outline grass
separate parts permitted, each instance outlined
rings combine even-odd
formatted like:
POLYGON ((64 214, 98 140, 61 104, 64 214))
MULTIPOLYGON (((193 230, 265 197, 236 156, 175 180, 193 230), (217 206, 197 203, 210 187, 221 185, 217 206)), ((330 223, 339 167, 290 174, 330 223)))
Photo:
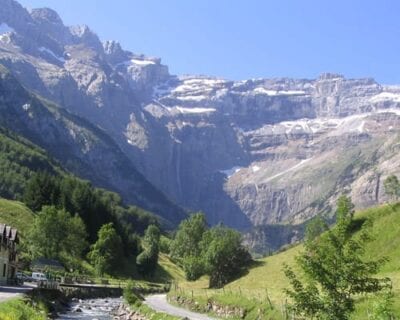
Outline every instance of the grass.
POLYGON ((148 319, 155 320, 174 320, 183 319, 180 317, 176 317, 165 313, 157 312, 152 309, 146 305, 144 304, 139 305, 141 306, 135 307, 133 308, 140 313, 140 314, 148 319))
POLYGON ((32 211, 26 207, 23 203, 17 201, 13 201, 0 198, 0 222, 11 226, 17 228, 20 234, 24 235, 29 229, 32 224, 34 219, 34 215, 32 211))
POLYGON ((0 319, 3 320, 43 320, 47 319, 45 310, 40 310, 31 306, 26 303, 21 299, 14 299, 6 302, 0 303, 0 319))
MULTIPOLYGON (((178 285, 172 288, 171 295, 179 295, 193 298, 200 303, 212 299, 225 305, 242 306, 251 311, 245 319, 257 319, 253 311, 257 306, 261 307, 269 304, 268 299, 276 308, 264 314, 266 319, 282 319, 282 311, 286 298, 283 291, 289 284, 282 271, 283 263, 295 266, 295 256, 301 252, 303 246, 299 245, 277 254, 263 259, 257 260, 246 275, 227 285, 224 289, 214 290, 208 289, 208 278, 204 277, 195 282, 179 281, 178 285)), ((378 277, 390 277, 393 283, 394 301, 393 309, 396 315, 400 315, 400 234, 399 230, 400 222, 400 204, 397 205, 385 205, 356 213, 356 218, 361 220, 367 218, 373 221, 372 233, 375 239, 366 245, 366 258, 375 258, 388 257, 388 261, 380 270, 378 277)), ((352 319, 357 320, 366 319, 373 306, 377 301, 377 297, 360 297, 357 302, 357 307, 352 319)))

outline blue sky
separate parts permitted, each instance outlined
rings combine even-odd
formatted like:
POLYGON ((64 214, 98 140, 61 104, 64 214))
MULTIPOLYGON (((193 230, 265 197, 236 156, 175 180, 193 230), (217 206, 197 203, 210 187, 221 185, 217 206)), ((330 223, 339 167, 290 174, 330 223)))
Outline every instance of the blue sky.
POLYGON ((373 77, 382 83, 400 83, 400 1, 396 0, 248 0, 54 0, 20 0, 21 5, 31 8, 47 6, 56 10, 67 25, 78 24, 87 24, 104 40, 112 39, 120 41, 123 47, 134 52, 160 57, 173 74, 206 74, 235 80, 262 77, 268 78, 284 76, 300 78, 314 78, 323 72, 338 72, 350 77, 373 77))

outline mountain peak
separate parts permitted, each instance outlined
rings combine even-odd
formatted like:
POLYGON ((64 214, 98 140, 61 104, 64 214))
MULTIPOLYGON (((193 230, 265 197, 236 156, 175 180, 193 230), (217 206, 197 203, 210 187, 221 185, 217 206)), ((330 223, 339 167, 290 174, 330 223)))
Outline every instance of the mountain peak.
POLYGON ((49 8, 39 8, 35 9, 32 9, 30 13, 31 16, 35 21, 40 22, 50 23, 59 25, 63 25, 63 22, 57 12, 49 8))
POLYGON ((344 75, 336 73, 324 72, 326 73, 322 73, 319 77, 318 80, 326 80, 339 79, 343 79, 345 78, 344 75))
POLYGON ((80 39, 80 41, 81 41, 88 46, 93 48, 101 52, 103 52, 103 46, 101 42, 96 33, 91 30, 87 25, 76 25, 78 26, 73 26, 69 28, 70 31, 72 35, 80 39))

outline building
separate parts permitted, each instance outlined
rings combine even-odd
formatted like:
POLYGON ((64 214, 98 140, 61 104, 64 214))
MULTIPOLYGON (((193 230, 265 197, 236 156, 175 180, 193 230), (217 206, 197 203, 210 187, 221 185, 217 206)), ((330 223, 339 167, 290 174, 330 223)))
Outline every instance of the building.
POLYGON ((33 261, 31 265, 31 269, 36 272, 46 272, 50 271, 61 272, 65 272, 65 268, 63 266, 59 261, 51 259, 43 258, 43 257, 37 259, 33 261))
POLYGON ((17 229, 11 227, 4 224, 0 224, 0 285, 12 284, 15 283, 15 279, 17 270, 18 259, 17 254, 17 246, 19 242, 18 232, 17 229))

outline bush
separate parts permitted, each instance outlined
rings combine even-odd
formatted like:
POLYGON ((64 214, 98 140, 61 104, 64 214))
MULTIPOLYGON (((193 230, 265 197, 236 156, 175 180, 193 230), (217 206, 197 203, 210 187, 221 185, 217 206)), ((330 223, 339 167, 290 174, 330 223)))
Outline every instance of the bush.
POLYGON ((186 279, 190 281, 194 281, 198 279, 204 274, 205 270, 204 262, 203 261, 201 257, 188 256, 183 259, 183 267, 185 274, 186 279))
POLYGON ((126 302, 131 306, 139 307, 141 305, 141 301, 138 296, 134 293, 134 285, 133 281, 129 281, 126 287, 124 288, 123 293, 123 297, 126 302))
POLYGON ((167 254, 171 253, 170 252, 171 240, 168 238, 164 236, 163 235, 160 239, 159 246, 160 252, 167 254))

